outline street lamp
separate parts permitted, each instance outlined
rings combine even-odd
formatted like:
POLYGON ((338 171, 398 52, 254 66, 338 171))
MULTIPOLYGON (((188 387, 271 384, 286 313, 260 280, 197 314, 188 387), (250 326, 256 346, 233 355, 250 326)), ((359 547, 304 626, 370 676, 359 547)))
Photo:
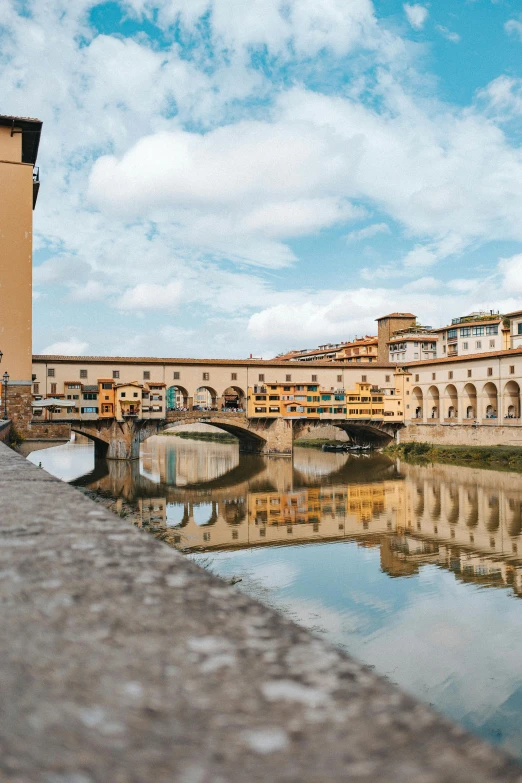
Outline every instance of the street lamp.
POLYGON ((3 419, 6 420, 8 419, 7 408, 7 389, 9 378, 7 371, 6 371, 3 376, 4 390, 4 414, 3 419))

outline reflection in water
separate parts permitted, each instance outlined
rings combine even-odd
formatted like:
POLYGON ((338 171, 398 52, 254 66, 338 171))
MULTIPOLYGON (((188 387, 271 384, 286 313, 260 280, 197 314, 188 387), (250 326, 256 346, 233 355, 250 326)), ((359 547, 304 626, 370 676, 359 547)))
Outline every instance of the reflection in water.
MULTIPOLYGON (((393 462, 379 454, 366 457, 296 449, 294 460, 238 454, 236 446, 157 437, 144 444, 140 463, 99 462, 74 483, 112 496, 132 510, 135 523, 198 560, 211 561, 212 570, 226 578, 242 578, 238 586, 349 651, 420 698, 476 732, 522 757, 522 601, 514 600, 522 596, 522 475, 443 465, 414 466, 393 462)), ((79 453, 72 447, 56 456, 49 450, 33 454, 31 460, 51 470, 58 465, 63 474, 66 453, 73 473, 78 467, 79 453)))

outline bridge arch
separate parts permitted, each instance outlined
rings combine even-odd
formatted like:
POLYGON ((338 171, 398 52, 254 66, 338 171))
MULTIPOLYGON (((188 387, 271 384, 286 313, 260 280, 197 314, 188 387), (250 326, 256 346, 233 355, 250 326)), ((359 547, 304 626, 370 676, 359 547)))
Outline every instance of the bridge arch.
POLYGON ((167 388, 167 408, 172 410, 181 409, 189 409, 191 401, 190 396, 186 388, 178 384, 174 384, 167 388))
POLYGON ((201 385, 194 391, 193 406, 196 409, 200 409, 204 410, 209 408, 212 410, 217 410, 218 400, 218 395, 215 389, 208 385, 201 385), (207 399, 204 399, 205 395, 207 399))
POLYGON ((223 410, 246 410, 246 392, 240 387, 235 385, 231 385, 224 390, 221 396, 223 410))
POLYGON ((247 452, 260 453, 265 449, 266 441, 262 428, 254 432, 247 419, 239 413, 208 412, 202 411, 200 416, 197 411, 192 411, 185 416, 181 413, 172 415, 159 429, 169 429, 188 424, 205 424, 216 428, 238 438, 240 451, 247 452))
POLYGON ((94 443, 95 451, 95 459, 103 459, 107 457, 109 446, 109 442, 89 428, 82 426, 76 426, 72 420, 71 425, 71 431, 86 437, 94 443))

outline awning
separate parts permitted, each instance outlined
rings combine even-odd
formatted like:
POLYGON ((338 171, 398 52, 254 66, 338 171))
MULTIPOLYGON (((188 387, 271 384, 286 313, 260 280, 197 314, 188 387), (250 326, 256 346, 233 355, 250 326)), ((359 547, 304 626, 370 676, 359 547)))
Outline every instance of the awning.
POLYGON ((80 405, 77 401, 65 399, 59 399, 48 398, 40 400, 33 400, 32 405, 33 408, 47 408, 51 407, 70 408, 76 408, 80 405))

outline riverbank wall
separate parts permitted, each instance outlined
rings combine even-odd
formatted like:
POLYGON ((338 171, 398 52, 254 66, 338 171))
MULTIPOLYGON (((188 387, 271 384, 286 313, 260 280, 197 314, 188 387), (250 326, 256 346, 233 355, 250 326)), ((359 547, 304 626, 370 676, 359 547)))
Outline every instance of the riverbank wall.
POLYGON ((407 442, 424 443, 443 446, 494 446, 501 445, 522 447, 522 426, 500 425, 481 425, 475 426, 468 424, 410 424, 398 431, 397 442, 402 444, 407 442))
POLYGON ((464 781, 476 783, 521 783, 521 765, 435 714, 335 648, 203 570, 177 552, 139 530, 0 444, 0 487, 4 509, 0 521, 0 745, 2 749, 2 780, 23 783, 47 781, 193 783, 279 783, 290 782, 406 783, 464 781))

